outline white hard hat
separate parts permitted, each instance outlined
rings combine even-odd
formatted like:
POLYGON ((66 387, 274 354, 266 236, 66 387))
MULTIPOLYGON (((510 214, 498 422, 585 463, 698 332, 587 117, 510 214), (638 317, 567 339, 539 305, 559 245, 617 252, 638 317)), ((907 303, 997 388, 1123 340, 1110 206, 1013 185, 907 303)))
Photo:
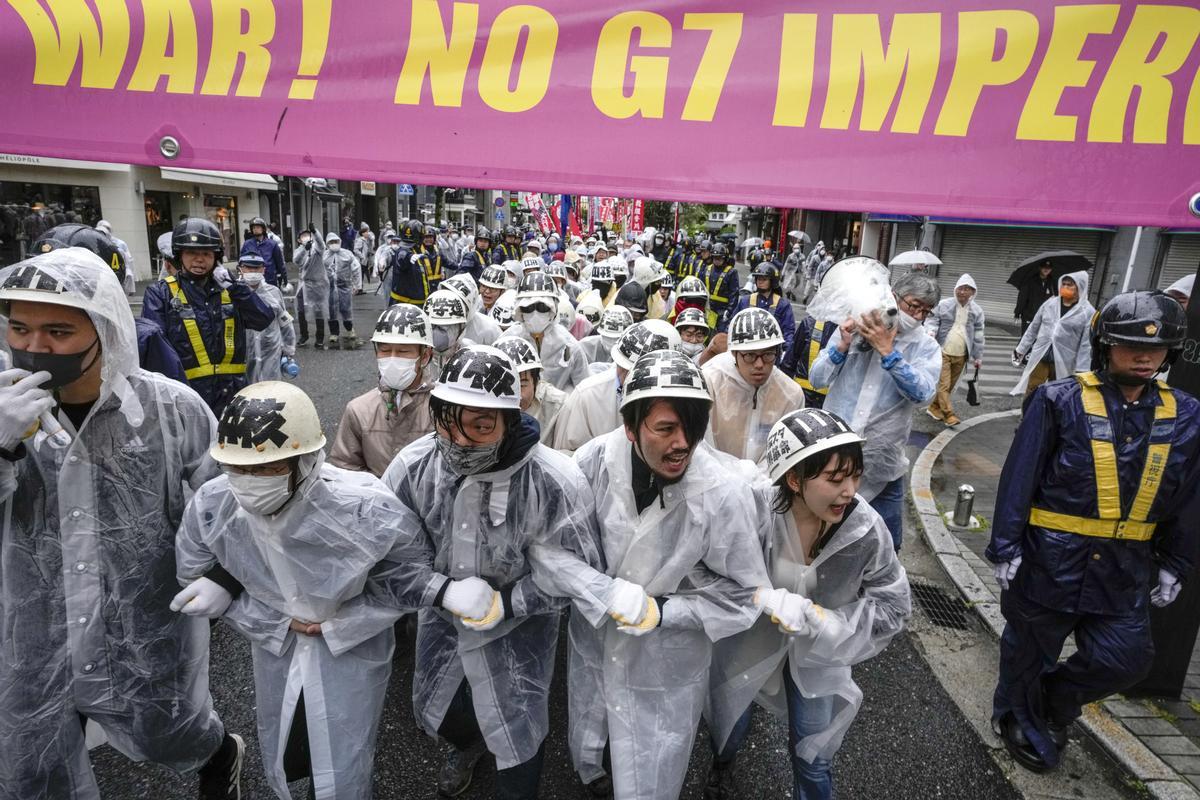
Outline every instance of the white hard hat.
POLYGON ((560 291, 558 300, 557 317, 558 323, 569 330, 573 327, 577 317, 577 311, 570 301, 569 296, 564 291, 560 291))
POLYGON ((509 273, 501 266, 495 265, 488 265, 482 270, 479 285, 491 288, 506 289, 508 286, 507 278, 509 273))
POLYGON ((612 347, 610 351, 613 362, 622 369, 630 370, 640 355, 657 350, 678 350, 681 345, 681 337, 674 327, 662 320, 652 319, 636 323, 624 331, 620 338, 612 347))
POLYGON ((642 399, 672 397, 698 399, 711 403, 712 399, 700 368, 689 357, 673 350, 654 350, 641 355, 630 370, 625 380, 621 408, 642 399))
POLYGON ((469 313, 466 299, 457 291, 453 289, 438 289, 426 299, 424 309, 431 324, 438 325, 467 324, 469 313))
POLYGON ((597 262, 592 265, 591 270, 590 279, 595 281, 608 282, 612 282, 614 277, 612 262, 606 261, 597 262))
POLYGON ((613 276, 624 275, 628 278, 628 267, 626 261, 616 256, 609 258, 609 262, 612 266, 613 276))
POLYGON ((293 384, 279 381, 262 381, 243 388, 230 401, 218 423, 216 443, 210 449, 211 458, 222 464, 244 466, 268 463, 314 452, 323 448, 326 443, 315 406, 305 392, 293 384))
POLYGON ((520 402, 519 377, 511 359, 503 352, 495 347, 484 345, 472 345, 458 350, 445 365, 437 382, 431 391, 432 396, 446 402, 469 407, 519 410, 520 402))
POLYGON ((705 312, 697 308, 689 307, 684 309, 678 314, 674 323, 676 329, 683 327, 700 327, 708 330, 710 329, 705 312))
POLYGON ((645 288, 662 279, 663 273, 661 264, 647 256, 638 256, 634 261, 631 279, 645 288))
POLYGON ((596 291, 590 291, 582 296, 576 309, 577 315, 581 315, 594 325, 599 323, 604 308, 602 299, 596 291))
POLYGON ((676 290, 676 295, 678 298, 701 297, 708 301, 709 295, 702 281, 697 276, 687 276, 680 281, 676 290))
POLYGON ((768 435, 764 455, 770 480, 776 483, 798 463, 817 453, 847 444, 864 442, 862 437, 857 434, 839 417, 823 409, 813 408, 803 408, 788 413, 773 425, 768 435))
POLYGON ((490 311, 491 316, 500 326, 503 331, 515 323, 514 313, 517 292, 513 289, 508 289, 497 298, 490 311))
POLYGON ((542 271, 545 266, 545 262, 539 258, 524 258, 521 262, 521 266, 522 272, 530 270, 535 270, 542 271))
POLYGON ((602 312, 597 329, 599 334, 605 341, 610 343, 616 341, 624 331, 634 324, 631 312, 624 306, 612 304, 602 312))
POLYGON ((517 306, 519 307, 531 301, 539 299, 547 299, 557 302, 559 298, 559 289, 551 277, 539 269, 538 271, 529 273, 523 277, 517 290, 517 306))
POLYGON ((519 374, 526 371, 542 368, 542 364, 538 355, 530 343, 520 336, 502 336, 495 341, 494 346, 506 354, 511 360, 519 374))
POLYGON ((392 344, 413 344, 432 346, 429 319, 419 306, 402 303, 398 303, 387 308, 379 317, 373 334, 371 338, 372 342, 392 344))
POLYGON ((780 346, 785 342, 779 323, 770 312, 761 308, 754 307, 744 309, 735 315, 729 325, 728 350, 733 351, 761 350, 780 346))
POLYGON ((476 299, 478 295, 478 286, 472 276, 468 273, 458 273, 443 280, 440 285, 441 288, 450 288, 457 291, 467 300, 469 308, 473 308, 476 299))

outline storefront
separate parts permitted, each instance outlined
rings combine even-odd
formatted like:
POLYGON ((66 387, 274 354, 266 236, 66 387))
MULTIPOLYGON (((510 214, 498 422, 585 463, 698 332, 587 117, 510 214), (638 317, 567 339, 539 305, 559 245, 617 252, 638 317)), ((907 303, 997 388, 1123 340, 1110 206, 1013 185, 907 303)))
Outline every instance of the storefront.
POLYGON ((1169 229, 1162 232, 1163 255, 1156 286, 1161 289, 1165 289, 1180 278, 1195 274, 1200 263, 1200 229, 1169 229))

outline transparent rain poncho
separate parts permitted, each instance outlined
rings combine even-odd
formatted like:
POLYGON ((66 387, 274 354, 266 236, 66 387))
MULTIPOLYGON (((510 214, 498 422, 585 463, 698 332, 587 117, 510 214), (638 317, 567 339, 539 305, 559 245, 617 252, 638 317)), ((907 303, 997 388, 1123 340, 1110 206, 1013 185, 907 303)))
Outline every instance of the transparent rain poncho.
MULTIPOLYGON (((851 666, 877 655, 903 629, 912 609, 907 575, 895 554, 891 537, 881 517, 860 497, 812 563, 806 565, 792 513, 773 514, 764 547, 773 586, 808 597, 836 621, 820 637, 809 634, 787 635, 764 614, 750 630, 717 643, 714 649, 710 696, 706 716, 718 744, 723 747, 734 724, 753 700, 785 720, 788 714, 782 671, 786 665, 797 688, 805 698, 833 697, 834 711, 830 727, 799 740, 794 754, 807 761, 833 758, 862 703, 862 692, 852 679, 851 666)), ((758 492, 764 506, 773 499, 773 487, 758 492)))
POLYGON ((213 710, 208 690, 208 621, 172 612, 169 605, 175 593, 175 535, 189 494, 218 472, 207 452, 215 434, 216 421, 198 394, 180 383, 139 369, 134 321, 125 295, 112 270, 90 251, 70 247, 41 255, 0 271, 0 285, 17 271, 34 267, 62 287, 88 314, 101 341, 101 393, 78 431, 61 411, 58 419, 72 437, 69 446, 55 448, 42 430, 25 440, 25 455, 16 461, 0 460, 0 495, 4 503, 0 536, 0 624, 4 632, 0 666, 0 797, 100 797, 89 765, 79 713, 102 727, 111 745, 131 759, 153 761, 181 772, 202 766, 218 748, 224 730, 213 710))
POLYGON ((185 586, 219 563, 245 587, 222 618, 252 643, 259 738, 268 783, 280 798, 289 798, 282 758, 299 698, 303 695, 316 798, 370 798, 376 734, 391 669, 395 623, 402 609, 383 606, 362 595, 369 573, 386 569, 401 553, 406 518, 394 494, 373 476, 328 465, 319 451, 299 459, 308 472, 282 510, 268 517, 248 513, 239 505, 224 474, 204 485, 188 506, 177 542, 179 584, 185 586), (288 629, 291 619, 322 623, 321 636, 304 636, 288 629))
POLYGON ((898 313, 895 298, 891 289, 888 270, 883 265, 868 259, 852 258, 834 265, 822 282, 819 289, 806 308, 807 314, 818 320, 834 321, 840 324, 850 318, 859 319, 874 311, 879 311, 885 322, 893 326, 898 313))
POLYGON ((1061 276, 1058 282, 1060 292, 1063 279, 1069 278, 1076 283, 1078 294, 1078 301, 1063 315, 1060 297, 1056 296, 1047 299, 1040 307, 1016 349, 1029 357, 1017 386, 1010 391, 1010 395, 1021 395, 1025 390, 1034 368, 1049 353, 1052 357, 1057 378, 1061 379, 1091 369, 1090 325, 1095 309, 1088 300, 1089 277, 1085 270, 1061 276))
POLYGON ((548 381, 565 392, 569 393, 589 376, 588 363, 576 339, 564 328, 558 324, 552 324, 546 329, 539 349, 532 335, 518 322, 504 333, 508 336, 520 336, 533 345, 543 365, 542 379, 548 381))
MULTIPOLYGON (((549 730, 549 689, 553 671, 564 588, 595 583, 600 559, 590 516, 591 492, 575 465, 566 457, 536 442, 509 467, 461 477, 441 458, 432 433, 402 450, 382 478, 396 493, 405 511, 402 523, 408 535, 403 557, 391 572, 372 579, 371 590, 383 603, 420 609, 413 693, 414 709, 419 725, 431 735, 435 735, 462 680, 468 680, 480 730, 500 770, 532 759, 549 730), (512 616, 487 632, 468 629, 451 612, 431 605, 447 580, 476 576, 511 594, 512 616)), ((521 427, 532 437, 531 420, 521 427)))
POLYGON ((702 445, 696 449, 684 478, 664 489, 660 498, 638 515, 632 489, 632 446, 621 428, 586 445, 574 456, 595 494, 595 510, 608 574, 642 586, 651 597, 670 596, 663 605, 661 627, 639 638, 620 632, 599 597, 576 594, 570 622, 569 743, 575 766, 585 783, 602 776, 604 743, 610 745, 615 795, 622 798, 673 798, 679 796, 708 689, 712 643, 748 629, 759 615, 752 595, 768 582, 755 520, 757 512, 751 490, 702 445))
POLYGON ((752 387, 739 372, 732 352, 725 352, 711 359, 702 370, 714 400, 711 415, 710 428, 715 446, 720 450, 736 457, 757 461, 763 452, 770 429, 783 415, 804 406, 804 393, 800 386, 778 369, 773 369, 766 383, 759 387, 752 387))
POLYGON ((247 330, 247 384, 270 380, 281 380, 281 360, 284 355, 295 356, 296 335, 292 317, 288 314, 281 291, 276 287, 264 282, 255 289, 256 294, 274 314, 274 320, 262 331, 247 330))
POLYGON ((324 245, 322 235, 318 231, 312 235, 313 244, 312 248, 307 248, 302 245, 296 247, 293 253, 293 262, 297 269, 306 313, 314 319, 324 320, 328 318, 331 274, 326 267, 323 256, 324 245))
POLYGON ((619 405, 622 389, 617 377, 616 365, 610 363, 605 370, 589 377, 579 384, 568 397, 546 433, 545 441, 554 448, 568 453, 572 453, 594 438, 610 432, 621 424, 619 405))

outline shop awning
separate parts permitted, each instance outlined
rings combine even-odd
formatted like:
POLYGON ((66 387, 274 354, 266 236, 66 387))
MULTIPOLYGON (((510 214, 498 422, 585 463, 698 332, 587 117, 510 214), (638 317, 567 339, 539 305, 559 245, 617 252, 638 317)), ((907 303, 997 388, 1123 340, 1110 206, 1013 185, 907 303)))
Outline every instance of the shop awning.
POLYGON ((947 217, 930 217, 928 222, 940 225, 982 226, 1013 227, 1092 231, 1102 231, 1111 232, 1116 230, 1116 226, 1088 225, 1077 225, 1049 222, 1028 222, 1008 220, 955 218, 947 217))
POLYGON ((8 164, 20 166, 54 167, 98 171, 130 172, 130 165, 124 164, 66 159, 47 157, 0 153, 0 164, 8 164))
POLYGON ((867 221, 872 222, 899 223, 915 223, 919 224, 924 221, 924 217, 901 214, 889 213, 878 213, 872 212, 867 215, 867 221))
POLYGON ((165 168, 159 168, 163 179, 207 185, 252 189, 263 191, 278 191, 278 183, 272 176, 267 174, 202 170, 182 168, 165 168))

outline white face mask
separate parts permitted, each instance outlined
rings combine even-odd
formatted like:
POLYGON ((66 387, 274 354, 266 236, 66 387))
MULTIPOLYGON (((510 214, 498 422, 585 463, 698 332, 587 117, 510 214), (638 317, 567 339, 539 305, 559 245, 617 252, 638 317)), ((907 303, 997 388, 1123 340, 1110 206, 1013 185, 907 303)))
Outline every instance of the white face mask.
POLYGON ((341 242, 330 242, 326 245, 331 252, 336 252, 340 250, 341 246, 341 242))
POLYGON ((703 351, 705 347, 705 343, 682 342, 680 348, 682 353, 690 358, 692 358, 703 351))
POLYGON ((289 487, 291 475, 267 476, 248 475, 232 472, 226 472, 230 487, 239 504, 249 513, 264 516, 271 514, 283 506, 291 495, 289 487))
POLYGON ((539 334, 545 332, 553 322, 555 318, 553 314, 545 312, 523 313, 522 323, 526 329, 535 334, 539 334))
POLYGON ((265 276, 261 273, 243 272, 242 277, 243 282, 249 287, 254 288, 262 284, 265 276))
POLYGON ((417 358, 389 357, 378 358, 378 366, 381 384, 387 388, 399 391, 407 389, 413 382, 417 373, 417 358))
POLYGON ((922 327, 922 322, 913 317, 904 311, 900 311, 898 316, 899 327, 902 333, 907 333, 922 327))

